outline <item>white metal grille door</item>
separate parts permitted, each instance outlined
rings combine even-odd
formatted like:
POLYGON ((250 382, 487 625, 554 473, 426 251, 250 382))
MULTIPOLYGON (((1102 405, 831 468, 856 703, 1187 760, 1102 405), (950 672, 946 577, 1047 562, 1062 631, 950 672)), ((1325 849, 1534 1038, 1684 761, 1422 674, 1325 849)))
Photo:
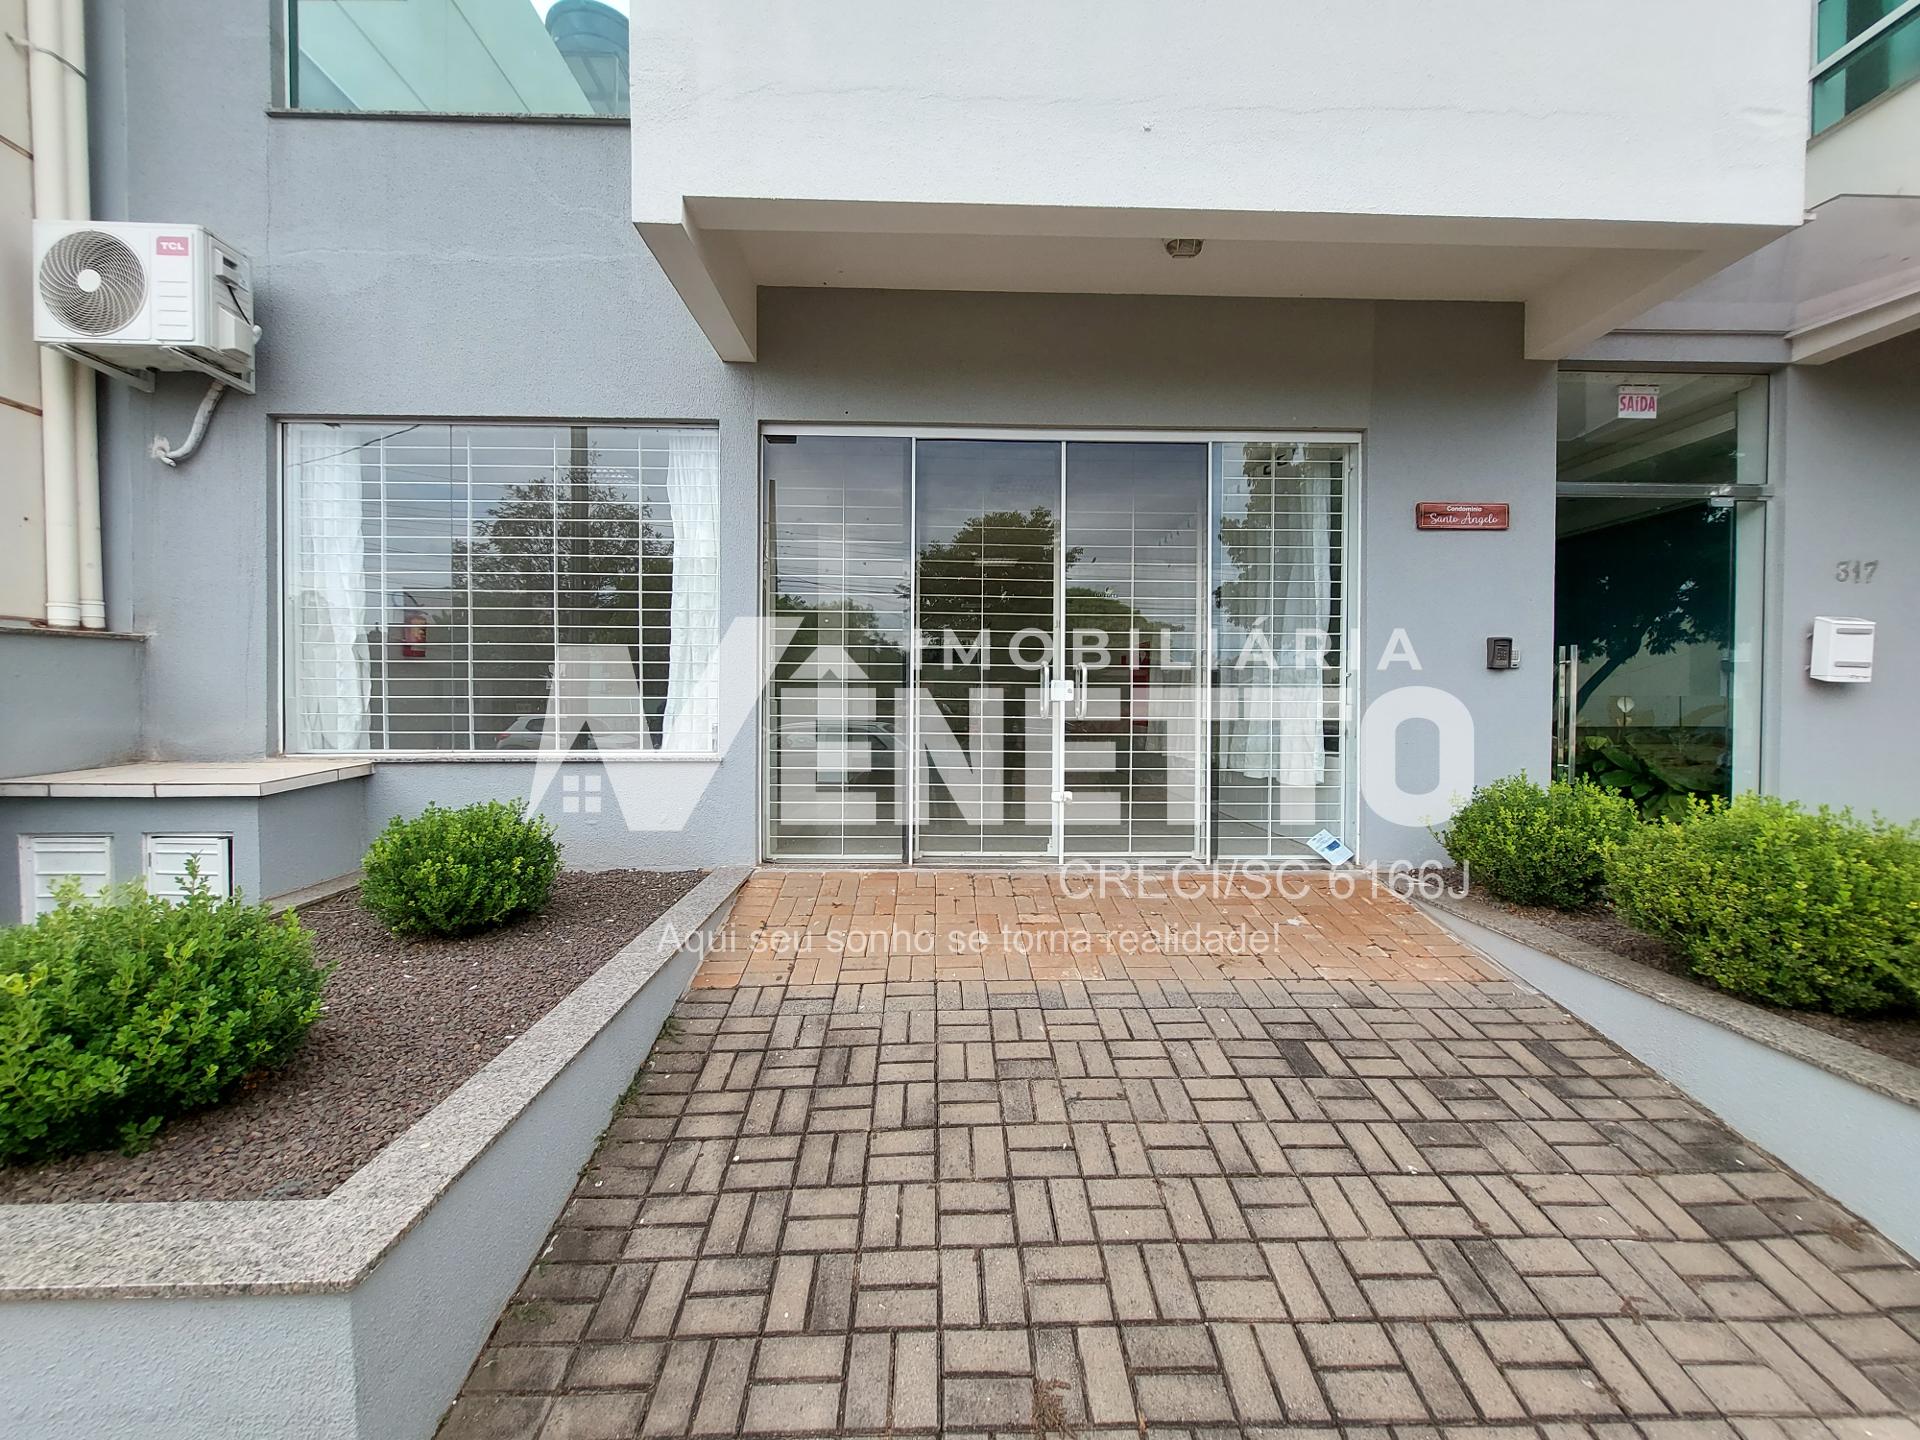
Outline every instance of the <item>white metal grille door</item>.
POLYGON ((1203 658, 1201 596, 1207 492, 1207 445, 1200 443, 1068 442, 1066 449, 1063 668, 1075 689, 1064 713, 1064 853, 1070 856, 1186 858, 1201 848, 1203 658))
POLYGON ((763 448, 768 497, 768 562, 774 654, 766 708, 766 793, 769 855, 777 859, 869 859, 896 863, 903 858, 907 820, 902 774, 907 730, 904 687, 909 621, 909 494, 912 442, 897 437, 767 436, 763 448))
POLYGON ((1214 445, 1217 525, 1213 562, 1215 677, 1212 725, 1212 799, 1215 855, 1227 858, 1310 858, 1306 839, 1324 828, 1342 833, 1347 809, 1346 580, 1343 503, 1354 452, 1350 446, 1248 440, 1214 445))
POLYGON ((1050 441, 926 440, 916 442, 916 595, 920 650, 916 715, 917 854, 931 858, 1006 856, 1046 857, 1056 853, 1057 705, 1048 704, 1059 620, 1059 513, 1061 445, 1050 441))

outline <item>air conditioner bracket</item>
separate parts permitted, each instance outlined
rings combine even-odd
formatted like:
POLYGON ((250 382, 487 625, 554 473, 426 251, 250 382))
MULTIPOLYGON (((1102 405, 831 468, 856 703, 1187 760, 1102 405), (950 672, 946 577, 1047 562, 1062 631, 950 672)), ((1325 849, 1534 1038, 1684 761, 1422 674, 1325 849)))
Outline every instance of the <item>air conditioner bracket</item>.
POLYGON ((199 358, 184 350, 174 347, 165 347, 168 353, 184 366, 202 373, 224 384, 232 390, 251 395, 255 393, 255 370, 250 364, 244 372, 229 371, 199 358))
POLYGON ((133 369, 115 365, 96 356, 63 344, 53 344, 46 347, 113 379, 119 380, 142 392, 151 393, 155 390, 155 372, 151 369, 133 369))

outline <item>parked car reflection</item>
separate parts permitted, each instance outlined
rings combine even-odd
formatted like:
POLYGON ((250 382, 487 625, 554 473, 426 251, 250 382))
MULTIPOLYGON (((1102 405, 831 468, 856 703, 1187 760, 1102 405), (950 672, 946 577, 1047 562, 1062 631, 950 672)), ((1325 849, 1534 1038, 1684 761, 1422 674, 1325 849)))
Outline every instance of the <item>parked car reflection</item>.
POLYGON ((577 725, 578 729, 563 747, 558 736, 550 736, 547 728, 549 716, 543 714, 520 716, 496 735, 495 749, 530 751, 564 749, 572 751, 598 751, 614 752, 646 750, 652 748, 645 733, 588 724, 577 717, 568 717, 562 722, 561 733, 577 725))

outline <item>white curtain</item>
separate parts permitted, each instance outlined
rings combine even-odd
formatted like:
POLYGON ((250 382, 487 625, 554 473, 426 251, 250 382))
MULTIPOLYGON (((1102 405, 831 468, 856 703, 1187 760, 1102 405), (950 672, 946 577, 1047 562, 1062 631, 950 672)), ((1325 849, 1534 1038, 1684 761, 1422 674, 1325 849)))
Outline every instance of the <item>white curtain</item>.
POLYGON ((305 424, 289 427, 289 494, 300 542, 294 559, 291 601, 297 628, 294 635, 292 748, 302 751, 361 751, 370 748, 370 614, 366 595, 365 550, 360 471, 362 455, 359 431, 333 426, 305 424))
POLYGON ((673 537, 669 666, 662 749, 669 752, 706 753, 716 749, 716 677, 719 546, 717 433, 710 430, 669 431, 667 482, 673 537))
POLYGON ((1291 786, 1314 786, 1324 779, 1323 678, 1318 655, 1330 622, 1332 578, 1330 485, 1326 478, 1274 479, 1265 550, 1256 562, 1257 575, 1241 574, 1242 581, 1254 581, 1265 602, 1264 647, 1253 647, 1244 666, 1228 670, 1236 693, 1236 717, 1227 728, 1227 767, 1249 777, 1291 786))

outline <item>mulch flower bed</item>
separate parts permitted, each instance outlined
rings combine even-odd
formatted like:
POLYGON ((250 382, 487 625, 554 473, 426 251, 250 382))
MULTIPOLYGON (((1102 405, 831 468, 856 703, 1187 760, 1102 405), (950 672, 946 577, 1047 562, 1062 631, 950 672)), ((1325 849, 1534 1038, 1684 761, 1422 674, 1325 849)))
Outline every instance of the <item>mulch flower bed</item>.
POLYGON ((70 1157, 36 1167, 0 1167, 0 1202, 242 1200, 322 1197, 478 1070, 681 898, 702 878, 702 872, 562 872, 544 913, 499 929, 455 940, 402 940, 388 933, 351 892, 300 909, 300 921, 314 932, 316 958, 335 967, 327 981, 324 1012, 285 1068, 253 1078, 227 1104, 166 1124, 149 1150, 133 1157, 109 1151, 70 1157))
MULTIPOLYGON (((1608 951, 1622 959, 1651 967, 1689 984, 1726 994, 1691 973, 1684 958, 1662 941, 1630 928, 1604 903, 1573 912, 1516 905, 1482 896, 1482 900, 1514 915, 1608 951)), ((1736 998, 1898 1061, 1920 1068, 1920 1016, 1902 1015, 1869 1019, 1851 1019, 1820 1013, 1767 1006, 1743 997, 1736 998)))

